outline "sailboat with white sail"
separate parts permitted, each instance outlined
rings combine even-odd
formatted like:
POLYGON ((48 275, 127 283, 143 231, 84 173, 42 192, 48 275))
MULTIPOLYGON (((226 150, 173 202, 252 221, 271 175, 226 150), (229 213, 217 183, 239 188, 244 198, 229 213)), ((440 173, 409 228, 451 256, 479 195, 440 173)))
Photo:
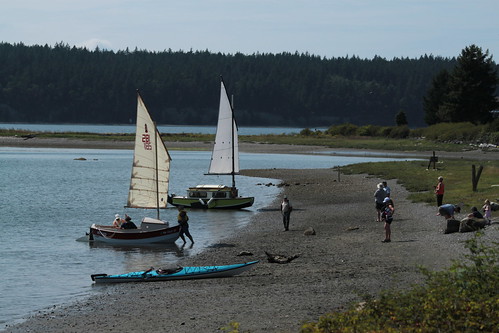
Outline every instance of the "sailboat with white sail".
POLYGON ((219 112, 217 130, 210 164, 208 174, 213 175, 232 175, 232 186, 220 185, 199 185, 188 188, 186 196, 178 196, 173 194, 168 197, 168 201, 173 205, 193 208, 212 209, 239 209, 252 206, 254 202, 254 197, 240 197, 235 182, 235 175, 239 174, 239 156, 238 131, 232 104, 230 103, 223 79, 221 77, 221 86, 219 112))
POLYGON ((171 158, 158 130, 149 113, 139 93, 138 93, 137 116, 136 132, 132 170, 128 198, 126 208, 156 209, 156 218, 144 217, 139 227, 135 229, 123 229, 108 225, 99 225, 93 224, 90 228, 89 241, 102 242, 117 245, 129 245, 165 243, 173 243, 179 237, 180 225, 170 226, 168 222, 160 219, 160 209, 166 208, 169 183, 171 158))

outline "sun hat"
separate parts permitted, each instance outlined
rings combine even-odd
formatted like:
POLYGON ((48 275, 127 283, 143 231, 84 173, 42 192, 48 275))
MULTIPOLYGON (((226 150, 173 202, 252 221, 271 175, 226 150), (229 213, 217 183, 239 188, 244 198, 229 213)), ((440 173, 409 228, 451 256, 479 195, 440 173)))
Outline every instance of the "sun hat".
POLYGON ((115 218, 118 219, 120 218, 119 214, 115 214, 115 218))

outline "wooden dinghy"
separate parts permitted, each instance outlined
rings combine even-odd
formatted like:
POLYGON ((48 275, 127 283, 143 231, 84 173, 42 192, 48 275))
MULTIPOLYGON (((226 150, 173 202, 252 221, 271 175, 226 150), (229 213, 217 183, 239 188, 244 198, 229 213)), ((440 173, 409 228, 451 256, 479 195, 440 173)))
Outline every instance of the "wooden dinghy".
POLYGON ((157 269, 151 268, 147 270, 116 275, 100 274, 95 274, 91 275, 91 279, 96 283, 114 283, 137 282, 147 282, 164 281, 190 279, 213 278, 228 277, 240 274, 252 268, 259 261, 253 261, 244 263, 228 265, 214 266, 179 267, 172 269, 157 269))

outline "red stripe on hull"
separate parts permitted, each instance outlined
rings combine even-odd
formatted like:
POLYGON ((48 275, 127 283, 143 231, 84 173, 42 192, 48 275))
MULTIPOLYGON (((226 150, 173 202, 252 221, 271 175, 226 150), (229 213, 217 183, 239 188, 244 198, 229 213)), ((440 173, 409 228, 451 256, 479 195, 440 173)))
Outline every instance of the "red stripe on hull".
POLYGON ((177 234, 177 236, 173 241, 177 239, 180 231, 180 226, 176 226, 157 230, 149 231, 143 231, 139 229, 130 229, 124 230, 122 229, 110 230, 107 228, 99 228, 91 227, 90 231, 93 236, 94 240, 109 242, 130 241, 147 241, 148 239, 163 238, 169 235, 173 237, 177 234))

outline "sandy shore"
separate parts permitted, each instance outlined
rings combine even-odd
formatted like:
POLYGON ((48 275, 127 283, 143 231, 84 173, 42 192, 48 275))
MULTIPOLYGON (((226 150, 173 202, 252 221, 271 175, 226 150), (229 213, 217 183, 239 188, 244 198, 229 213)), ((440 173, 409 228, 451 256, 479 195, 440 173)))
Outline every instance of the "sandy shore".
MULTIPOLYGON (((262 143, 240 142, 239 145, 240 152, 253 153, 265 153, 312 154, 348 155, 354 154, 358 157, 364 155, 374 157, 392 157, 394 153, 400 156, 412 158, 428 158, 432 155, 432 151, 423 151, 419 152, 411 151, 377 151, 346 148, 331 148, 323 146, 315 146, 272 144, 262 143)), ((0 147, 48 148, 102 149, 133 149, 133 142, 98 140, 93 141, 88 140, 61 138, 41 138, 35 137, 28 139, 20 137, 6 137, 0 136, 0 147)), ((463 150, 460 152, 453 152, 437 151, 436 156, 457 159, 494 160, 499 159, 499 149, 492 151, 485 151, 478 149, 471 150, 469 146, 463 145, 463 150)), ((212 142, 188 142, 166 141, 165 143, 169 150, 208 150, 212 149, 212 142)))
MULTIPOLYGON (((340 182, 332 169, 304 170, 285 170, 246 170, 244 175, 282 179, 284 193, 289 197, 294 209, 291 217, 290 232, 283 231, 278 198, 267 207, 262 207, 249 226, 237 235, 220 241, 223 246, 211 248, 197 256, 184 260, 181 265, 227 264, 255 260, 261 260, 254 269, 233 278, 98 286, 101 290, 99 296, 29 318, 26 322, 6 329, 7 332, 216 332, 232 321, 239 322, 241 331, 262 332, 297 332, 302 321, 317 320, 320 315, 362 299, 361 295, 377 295, 382 289, 405 288, 422 280, 416 265, 439 269, 447 267, 466 252, 462 242, 471 237, 472 233, 443 235, 442 230, 445 225, 444 219, 436 215, 436 207, 410 203, 407 199, 407 191, 393 180, 389 180, 395 202, 396 212, 392 226, 392 243, 381 243, 384 237, 383 224, 375 221, 373 194, 379 180, 362 175, 341 175, 340 182), (287 264, 268 263, 265 251, 276 254, 298 255, 298 258, 287 264), (316 235, 306 236, 303 231, 311 227, 315 229, 316 235), (237 256, 243 251, 252 252, 252 256, 237 256)), ((486 239, 498 239, 499 225, 494 224, 485 231, 486 239)))

